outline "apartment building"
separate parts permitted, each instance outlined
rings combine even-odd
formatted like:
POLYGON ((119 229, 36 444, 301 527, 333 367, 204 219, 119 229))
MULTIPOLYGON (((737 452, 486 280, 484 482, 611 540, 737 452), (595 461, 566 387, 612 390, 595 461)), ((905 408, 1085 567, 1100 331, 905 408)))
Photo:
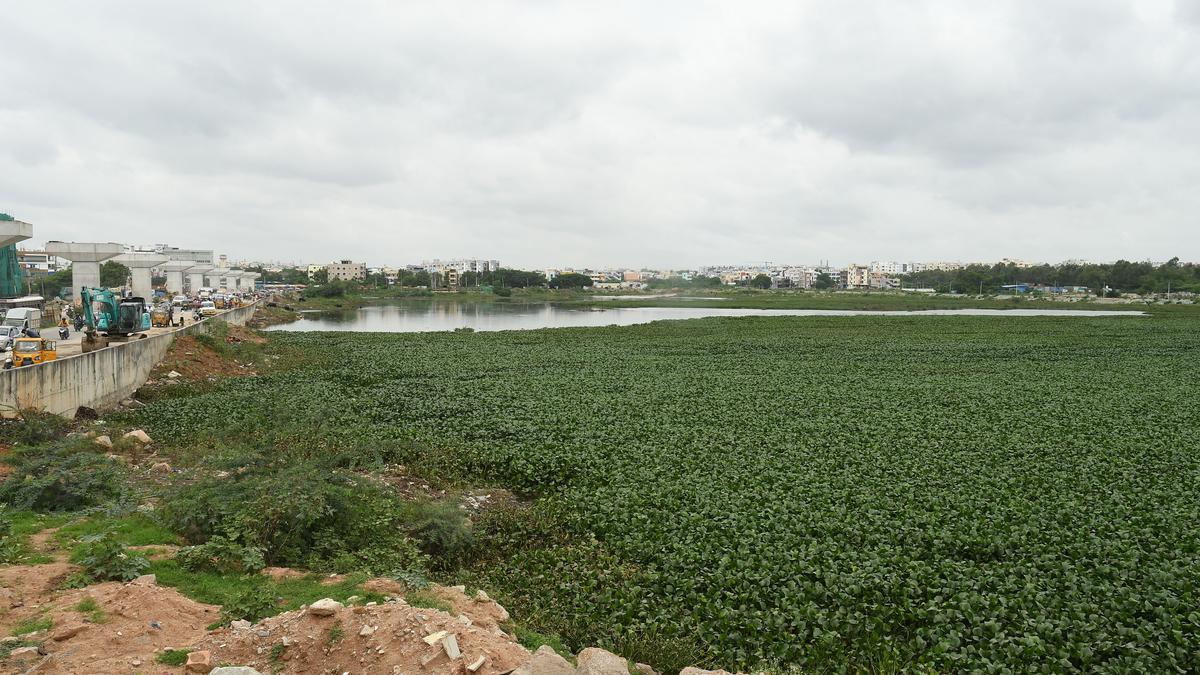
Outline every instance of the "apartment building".
POLYGON ((367 272, 365 263, 355 263, 350 260, 342 260, 338 262, 330 264, 325 267, 330 281, 337 280, 346 281, 365 280, 367 272))

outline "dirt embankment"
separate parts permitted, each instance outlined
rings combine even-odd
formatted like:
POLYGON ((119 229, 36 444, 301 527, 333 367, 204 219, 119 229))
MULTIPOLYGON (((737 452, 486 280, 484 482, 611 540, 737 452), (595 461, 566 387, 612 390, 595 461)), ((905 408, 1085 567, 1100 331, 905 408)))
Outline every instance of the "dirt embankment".
MULTIPOLYGON (((256 375, 256 370, 253 363, 240 362, 236 357, 220 353, 203 339, 192 335, 185 335, 176 339, 161 362, 156 365, 147 384, 151 385, 179 380, 186 381, 203 381, 212 378, 256 375)), ((226 344, 263 344, 267 340, 249 328, 238 326, 229 326, 224 336, 216 339, 223 339, 226 344)))

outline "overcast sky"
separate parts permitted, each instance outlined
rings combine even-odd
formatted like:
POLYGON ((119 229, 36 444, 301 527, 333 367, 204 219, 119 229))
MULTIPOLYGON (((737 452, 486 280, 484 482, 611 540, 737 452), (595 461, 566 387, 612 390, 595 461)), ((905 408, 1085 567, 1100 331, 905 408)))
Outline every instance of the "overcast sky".
POLYGON ((927 260, 1200 258, 1200 2, 1193 0, 802 1, 468 2, 204 2, 40 0, 6 4, 0 24, 0 209, 35 225, 35 243, 49 239, 208 246, 236 258, 315 262, 348 257, 375 265, 462 256, 495 258, 513 266, 696 266, 708 263, 927 260))

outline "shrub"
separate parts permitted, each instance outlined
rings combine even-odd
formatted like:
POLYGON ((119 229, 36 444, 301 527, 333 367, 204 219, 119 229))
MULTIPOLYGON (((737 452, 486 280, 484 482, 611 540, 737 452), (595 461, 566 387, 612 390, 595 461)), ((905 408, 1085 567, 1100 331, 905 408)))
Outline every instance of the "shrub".
POLYGON ((222 607, 222 618, 225 623, 242 619, 255 622, 265 617, 272 616, 277 612, 279 601, 272 591, 272 586, 259 584, 253 586, 238 594, 233 600, 222 607))
POLYGON ((182 568, 191 571, 211 570, 223 573, 255 573, 266 567, 262 548, 242 545, 221 535, 215 535, 203 544, 186 547, 176 552, 175 559, 182 568))
POLYGON ((13 562, 19 552, 19 547, 13 539, 12 534, 13 525, 12 520, 8 513, 6 506, 0 504, 0 563, 8 563, 13 562))
POLYGON ((441 558, 448 563, 461 559, 474 546, 475 537, 465 513, 452 501, 437 501, 435 502, 419 502, 407 504, 403 511, 407 529, 418 539, 424 552, 431 556, 441 558))
POLYGON ((55 414, 32 410, 23 410, 19 419, 4 421, 0 422, 0 441, 15 445, 35 445, 59 438, 68 429, 69 421, 55 414))
POLYGON ((123 468, 117 463, 104 456, 88 451, 80 451, 59 445, 45 449, 26 448, 17 452, 15 469, 0 487, 0 501, 16 508, 40 511, 72 511, 121 500, 128 494, 123 468))
POLYGON ((375 484, 347 473, 332 471, 315 463, 297 462, 284 467, 261 461, 225 478, 212 477, 178 488, 161 509, 163 522, 182 534, 189 542, 204 543, 218 535, 261 550, 265 563, 345 572, 362 570, 378 575, 423 567, 423 555, 404 531, 398 501, 375 484))
POLYGON ((151 564, 145 557, 131 553, 109 532, 87 536, 82 539, 83 544, 76 550, 71 559, 82 566, 84 572, 74 580, 85 583, 103 581, 130 581, 146 572, 151 564))

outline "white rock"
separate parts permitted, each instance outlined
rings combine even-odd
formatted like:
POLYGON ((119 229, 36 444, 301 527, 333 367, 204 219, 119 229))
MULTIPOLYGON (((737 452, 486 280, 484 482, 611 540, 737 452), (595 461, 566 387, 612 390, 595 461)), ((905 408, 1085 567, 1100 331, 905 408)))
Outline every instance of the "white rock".
POLYGON ((628 664, 624 658, 602 649, 596 648, 587 648, 579 652, 577 659, 578 667, 577 671, 578 675, 629 675, 628 664))
POLYGON ((146 586, 157 586, 156 574, 147 574, 145 575, 141 575, 137 577, 130 582, 131 585, 146 586))
POLYGON ((145 431, 140 429, 138 429, 126 433, 123 437, 133 439, 142 444, 150 444, 151 439, 145 431))
POLYGON ((330 598, 325 598, 315 602, 309 606, 308 611, 315 616, 330 616, 339 610, 344 608, 343 604, 330 598))

